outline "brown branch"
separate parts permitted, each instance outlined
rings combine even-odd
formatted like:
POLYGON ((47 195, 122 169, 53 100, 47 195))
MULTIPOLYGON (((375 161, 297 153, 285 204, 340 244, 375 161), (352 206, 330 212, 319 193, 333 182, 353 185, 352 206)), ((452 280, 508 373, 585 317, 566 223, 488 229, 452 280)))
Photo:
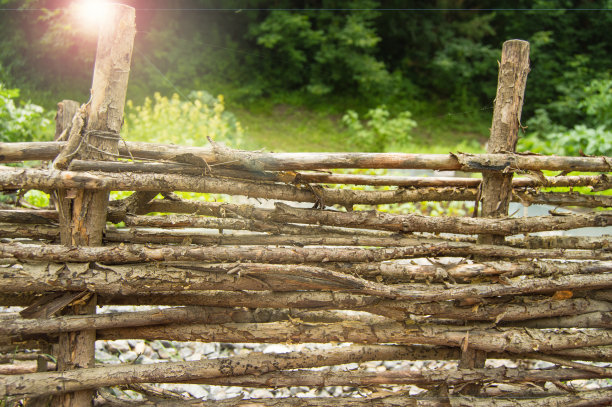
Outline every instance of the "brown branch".
MULTIPOLYGON (((591 290, 612 287, 612 274, 578 275, 567 275, 554 278, 532 278, 506 282, 502 284, 462 284, 428 285, 422 284, 388 285, 319 267, 296 265, 291 266, 268 264, 235 265, 229 272, 224 268, 200 266, 196 264, 184 266, 144 265, 128 265, 62 264, 47 263, 37 264, 24 263, 7 269, 0 292, 40 292, 64 290, 77 291, 89 290, 104 295, 134 295, 170 291, 220 290, 289 291, 317 290, 347 292, 401 300, 424 301, 438 301, 542 293, 571 290, 591 290), (13 271, 15 275, 11 276, 8 271, 13 271)), ((68 248, 72 254, 81 248, 68 248)))
MULTIPOLYGON (((319 210, 298 208, 277 202, 275 209, 263 209, 248 205, 242 205, 188 201, 152 200, 147 209, 151 212, 163 212, 186 213, 222 217, 239 217, 270 222, 312 224, 353 228, 385 230, 397 232, 418 232, 475 234, 494 231, 498 234, 510 235, 555 230, 567 230, 582 227, 600 227, 612 225, 612 214, 601 212, 585 214, 575 214, 564 216, 541 216, 537 217, 492 219, 457 217, 429 217, 416 214, 402 215, 371 211, 344 212, 331 210, 319 210)), ((110 214, 110 220, 119 221, 110 214)))
POLYGON ((593 346, 601 346, 612 345, 612 332, 607 330, 586 330, 579 332, 568 330, 557 330, 553 332, 521 328, 505 328, 487 329, 446 325, 407 325, 397 322, 370 324, 357 321, 349 321, 337 323, 301 323, 291 321, 257 324, 242 324, 234 323, 214 325, 210 324, 181 325, 177 324, 157 326, 99 330, 98 339, 110 340, 129 339, 223 342, 264 343, 277 343, 282 342, 307 343, 349 342, 360 344, 394 343, 408 345, 465 346, 464 340, 468 342, 469 348, 491 352, 529 353, 535 349, 543 353, 549 353, 559 350, 593 346))
POLYGON ((380 372, 369 372, 361 370, 341 371, 300 370, 294 371, 272 372, 260 375, 239 376, 193 380, 187 383, 214 385, 250 387, 281 387, 304 386, 314 387, 337 386, 366 387, 386 384, 405 385, 431 385, 437 383, 445 383, 451 386, 455 386, 465 383, 477 381, 485 381, 489 383, 514 383, 526 381, 536 383, 559 381, 604 378, 604 374, 574 369, 524 369, 518 368, 512 369, 502 368, 441 370, 424 368, 417 372, 409 370, 399 370, 380 372))
MULTIPOLYGON (((127 146, 120 146, 119 153, 129 158, 129 152, 136 158, 141 159, 173 161, 180 155, 191 154, 204 160, 209 164, 223 164, 246 168, 250 170, 269 170, 273 171, 348 168, 428 169, 439 170, 487 171, 522 170, 566 170, 586 172, 610 172, 611 166, 608 157, 568 157, 510 154, 482 154, 478 155, 462 154, 414 154, 392 153, 272 153, 250 152, 226 149, 227 153, 216 154, 210 147, 191 147, 133 142, 128 142, 127 146)), ((52 160, 66 143, 58 142, 34 142, 30 143, 0 143, 0 162, 10 162, 32 160, 52 160)))
MULTIPOLYGON (((212 175, 222 177, 293 184, 306 183, 339 184, 410 187, 445 187, 476 188, 481 184, 481 179, 475 178, 443 177, 414 177, 375 175, 310 173, 244 171, 219 168, 214 170, 212 175)), ((120 162, 73 160, 69 168, 72 171, 130 172, 169 174, 205 175, 206 168, 186 163, 120 162)), ((515 178, 512 183, 514 188, 541 187, 565 187, 592 186, 599 190, 604 190, 612 188, 612 183, 605 174, 595 176, 560 176, 537 178, 515 178)))
MULTIPOLYGON (((476 189, 450 188, 430 188, 400 189, 384 191, 363 191, 347 189, 339 189, 319 188, 316 195, 310 189, 286 184, 274 184, 243 180, 230 180, 214 177, 208 177, 180 174, 114 173, 101 173, 92 174, 84 172, 62 171, 0 167, 0 187, 7 189, 16 189, 21 188, 46 190, 65 189, 158 191, 187 191, 207 193, 220 193, 232 195, 241 195, 258 198, 303 202, 316 202, 321 198, 327 206, 336 204, 347 206, 360 204, 371 205, 410 202, 433 201, 473 201, 477 194, 476 189)), ((587 207, 612 206, 612 198, 608 196, 534 192, 516 193, 514 200, 530 203, 583 206, 587 207)))
POLYGON ((444 358, 455 353, 451 348, 445 354, 445 350, 425 347, 379 346, 352 346, 333 349, 326 349, 325 352, 305 350, 281 354, 271 354, 251 353, 246 356, 205 360, 189 362, 173 362, 149 365, 125 365, 83 369, 56 373, 34 373, 17 377, 9 376, 0 377, 0 397, 19 398, 61 393, 109 386, 138 383, 177 382, 209 377, 223 377, 248 374, 259 374, 279 370, 316 367, 348 363, 358 363, 373 360, 392 360, 432 358, 444 358))
POLYGON ((149 407, 157 406, 162 407, 273 407, 281 406, 296 407, 354 406, 381 407, 451 407, 446 398, 428 398, 424 400, 404 394, 397 395, 393 394, 382 396, 378 395, 370 397, 337 397, 307 398, 294 397, 284 398, 240 399, 234 398, 222 400, 208 401, 195 400, 187 401, 166 401, 148 400, 144 402, 136 401, 127 401, 108 395, 106 399, 95 405, 101 407, 132 407, 136 406, 149 407))
POLYGON ((4 320, 0 326, 0 335, 20 335, 53 334, 89 329, 100 329, 122 327, 129 327, 160 324, 175 323, 203 322, 208 319, 201 307, 181 307, 176 308, 149 310, 144 311, 101 314, 75 315, 58 317, 49 319, 25 319, 19 318, 4 320))

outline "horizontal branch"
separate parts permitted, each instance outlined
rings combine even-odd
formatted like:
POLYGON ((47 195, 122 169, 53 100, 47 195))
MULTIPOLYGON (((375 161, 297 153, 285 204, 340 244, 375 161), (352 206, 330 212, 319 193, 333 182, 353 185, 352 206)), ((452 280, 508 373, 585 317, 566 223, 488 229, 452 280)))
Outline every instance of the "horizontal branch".
POLYGON ((315 225, 305 225, 270 222, 266 222, 254 219, 205 217, 200 216, 174 215, 169 215, 160 216, 141 216, 125 215, 124 222, 127 227, 183 228, 198 228, 224 230, 247 230, 255 232, 264 232, 278 235, 283 234, 308 236, 315 235, 319 236, 336 235, 334 236, 343 235, 377 237, 387 237, 396 236, 391 232, 367 230, 360 230, 338 227, 331 227, 315 225))
MULTIPOLYGON (((26 362, 21 362, 9 364, 0 364, 0 375, 17 375, 37 372, 38 367, 38 363, 35 361, 30 361, 26 362)), ((55 363, 50 363, 46 366, 48 371, 52 371, 56 369, 55 363)))
MULTIPOLYGON (((230 170, 219 168, 212 169, 185 163, 130 162, 120 161, 95 161, 73 160, 70 165, 69 170, 74 171, 129 172, 142 172, 146 173, 204 175, 208 171, 212 172, 208 175, 233 178, 293 184, 309 183, 366 185, 377 186, 422 187, 445 187, 476 188, 481 184, 481 179, 475 178, 443 177, 414 177, 379 175, 343 174, 279 172, 248 171, 230 170)), ((604 174, 596 176, 566 176, 519 178, 513 179, 512 184, 514 188, 539 187, 565 187, 592 186, 599 191, 612 188, 612 181, 604 174)))
MULTIPOLYGON (((501 284, 420 284, 388 285, 320 267, 297 265, 251 264, 237 264, 229 272, 223 267, 194 265, 179 266, 151 265, 100 265, 83 263, 72 264, 39 263, 35 264, 24 263, 12 268, 6 268, 0 292, 40 292, 64 290, 77 291, 90 290, 99 294, 113 295, 117 294, 132 295, 161 292, 198 291, 206 290, 295 291, 313 290, 334 291, 376 296, 398 300, 423 301, 437 301, 557 292, 555 291, 594 290, 612 287, 612 273, 588 275, 565 275, 554 278, 536 278, 509 280, 501 284)), ((310 295, 315 298, 322 292, 315 292, 310 295)), ((267 307, 261 304, 256 307, 267 307)))
MULTIPOLYGON (((157 247, 134 245, 127 245, 99 247, 68 247, 60 245, 43 245, 16 243, 0 244, 0 258, 12 260, 29 261, 73 262, 84 263, 93 262, 111 264, 122 264, 173 261, 190 262, 245 262, 291 264, 342 262, 376 262, 393 259, 420 257, 482 255, 521 258, 533 257, 538 258, 560 257, 589 259, 595 256, 602 259, 611 258, 612 254, 597 254, 586 251, 567 252, 563 250, 536 250, 509 248, 501 246, 451 243, 424 244, 412 247, 397 247, 376 249, 362 248, 358 250, 352 248, 292 247, 246 246, 242 247, 228 246, 207 247, 197 246, 163 246, 157 247)), ((608 287, 609 281, 608 273, 602 275, 562 277, 557 281, 579 281, 583 284, 592 284, 591 289, 608 287)), ((335 276, 331 270, 317 269, 307 269, 304 265, 303 272, 312 275, 324 273, 331 278, 342 278, 345 283, 350 284, 344 277, 335 276)), ((86 268, 82 272, 87 271, 87 265, 82 265, 86 268)), ((352 284, 352 288, 359 287, 352 284)))
MULTIPOLYGON (((588 172, 609 172, 612 168, 609 157, 567 157, 512 154, 446 154, 362 153, 274 153, 239 151, 221 147, 215 150, 209 146, 205 147, 191 147, 133 142, 129 142, 125 145, 120 144, 119 153, 127 158, 132 157, 139 159, 174 161, 185 161, 184 156, 193 156, 202 160, 209 164, 222 164, 254 170, 305 170, 331 168, 373 168, 406 169, 459 170, 468 171, 565 170, 588 172)), ((0 143, 0 162, 10 162, 32 160, 53 160, 66 143, 63 142, 35 142, 31 143, 0 143)))
POLYGON ((412 264, 403 260, 372 263, 328 263, 324 267, 347 273, 352 273, 370 279, 381 279, 388 283, 419 281, 425 280, 429 282, 452 281, 468 282, 472 279, 494 279, 502 275, 506 278, 528 275, 537 277, 556 276, 572 274, 598 274, 612 271, 612 262, 606 261, 578 261, 574 262, 538 259, 538 261, 491 261, 480 263, 463 263, 455 264, 435 263, 431 265, 412 264))
POLYGON ((527 394, 523 391, 520 396, 514 397, 498 394, 493 398, 489 396, 480 397, 476 396, 464 396, 458 395, 433 397, 428 395, 422 397, 405 394, 395 394, 376 397, 334 397, 306 398, 292 397, 280 399, 276 398, 259 399, 202 401, 198 400, 188 401, 157 401, 148 400, 144 402, 102 401, 99 407, 129 407, 133 406, 146 407, 257 407, 275 407, 280 405, 290 407, 364 406, 373 407, 437 407, 459 406, 466 407, 513 406, 522 407, 575 406, 594 406, 609 405, 612 401, 612 389, 605 388, 591 391, 573 392, 568 395, 556 395, 527 394))
POLYGON ((89 329, 100 329, 122 327, 131 327, 149 325, 175 323, 204 322, 208 319, 203 308, 199 307, 180 307, 131 312, 67 316, 44 319, 40 318, 30 319, 19 318, 3 320, 0 326, 0 335, 21 335, 52 334, 89 329))
POLYGON ((56 210, 33 209, 14 209, 0 209, 0 223, 38 224, 48 225, 50 224, 58 224, 58 214, 56 210))
MULTIPOLYGON (((478 193, 476 188, 432 188, 398 189, 383 191, 366 191, 317 187, 306 188, 287 184, 274 184, 263 182, 181 174, 117 173, 94 173, 6 167, 0 167, 0 189, 38 189, 42 190, 69 189, 148 191, 186 191, 206 193, 218 193, 276 200, 318 203, 329 206, 337 204, 349 207, 356 204, 375 205, 396 203, 430 201, 474 201, 478 193)), ((535 191, 515 192, 513 200, 525 203, 582 206, 589 207, 612 206, 612 197, 607 196, 557 193, 544 193, 535 191)))
POLYGON ((371 324, 358 321, 349 321, 334 323, 301 323, 294 321, 258 324, 180 324, 99 330, 97 334, 98 339, 108 340, 129 339, 248 343, 314 343, 347 342, 358 344, 371 344, 394 343, 408 345, 428 345, 466 347, 489 352, 530 353, 535 349, 543 354, 560 350, 584 347, 612 345, 612 330, 586 330, 579 332, 572 330, 561 330, 549 331, 521 328, 501 328, 487 329, 447 325, 409 324, 393 322, 371 324))
MULTIPOLYGON (((546 328, 601 328, 612 329, 612 312, 606 311, 608 312, 593 312, 569 316, 543 318, 526 321, 521 321, 520 326, 531 328, 545 329, 546 328)), ((517 323, 511 323, 509 324, 504 324, 504 326, 517 326, 517 323)))
POLYGON ((584 380, 607 377, 601 374, 574 369, 527 369, 515 368, 459 369, 445 370, 424 368, 417 372, 410 370, 398 370, 379 372, 370 372, 361 370, 341 371, 302 370, 292 371, 272 372, 260 375, 236 376, 220 378, 201 379, 187 383, 214 385, 250 387, 269 387, 274 388, 300 386, 316 387, 337 386, 365 387, 388 384, 403 385, 428 385, 444 383, 453 386, 471 382, 506 383, 530 382, 537 383, 573 380, 584 380))
POLYGON ((532 248, 554 248, 577 249, 589 249, 594 250, 601 249, 612 250, 612 235, 602 235, 600 236, 527 236, 523 238, 512 237, 507 239, 507 243, 513 247, 532 248))
POLYGON ((222 217, 239 217, 270 222, 287 223, 296 223, 383 230, 408 233, 418 232, 470 234, 489 233, 493 232, 500 235, 509 235, 556 230, 567 230, 583 227, 602 227, 612 225, 612 213, 600 212, 562 216, 541 216, 537 217, 492 219, 459 217, 432 217, 415 214, 402 215, 371 211, 344 212, 332 210, 321 210, 298 208, 277 202, 274 209, 263 209, 248 205, 242 205, 194 201, 152 200, 145 209, 150 212, 162 212, 185 213, 222 217))
POLYGON ((188 362, 170 362, 162 364, 106 366, 98 368, 82 369, 53 373, 34 373, 17 377, 9 376, 0 377, 0 397, 23 398, 62 393, 88 389, 134 383, 178 382, 203 378, 232 376, 248 374, 260 374, 273 371, 289 369, 318 367, 349 363, 357 363, 375 360, 411 360, 445 358, 449 355, 456 355, 456 350, 439 348, 378 345, 380 346, 352 346, 325 350, 325 352, 305 350, 280 354, 270 354, 252 353, 248 355, 229 358, 210 359, 188 362))

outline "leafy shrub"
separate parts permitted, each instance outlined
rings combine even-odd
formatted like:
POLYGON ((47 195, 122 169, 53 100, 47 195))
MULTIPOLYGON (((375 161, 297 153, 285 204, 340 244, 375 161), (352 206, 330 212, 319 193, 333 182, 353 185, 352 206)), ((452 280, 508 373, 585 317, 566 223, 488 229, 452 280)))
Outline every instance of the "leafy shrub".
POLYGON ((550 104, 548 109, 538 109, 533 117, 527 121, 528 136, 519 141, 519 149, 541 153, 567 155, 578 155, 582 153, 589 155, 612 155, 612 79, 606 78, 592 79, 589 84, 578 91, 570 86, 566 87, 566 94, 557 103, 550 104), (571 129, 552 120, 549 116, 560 111, 575 117, 581 117, 582 124, 577 124, 571 129))
POLYGON ((28 102, 19 101, 20 89, 8 89, 0 82, 0 142, 21 142, 45 139, 50 129, 51 120, 49 120, 42 107, 28 102))
POLYGON ((411 138, 410 130, 417 126, 417 122, 411 119, 411 113, 407 111, 402 112, 394 118, 390 118, 390 114, 386 107, 383 105, 369 110, 364 117, 365 124, 361 121, 358 114, 354 111, 350 110, 343 116, 342 121, 348 129, 350 140, 360 147, 370 151, 383 151, 388 144, 392 143, 401 144, 409 142, 411 138))
POLYGON ((381 39, 376 30, 374 23, 379 14, 375 9, 379 3, 369 0, 361 0, 351 3, 350 8, 360 9, 360 12, 350 12, 343 2, 326 3, 326 7, 346 10, 322 11, 311 13, 284 11, 271 11, 260 24, 251 25, 249 34, 261 48, 256 59, 252 60, 257 67, 258 79, 269 88, 297 90, 304 90, 313 95, 327 95, 337 92, 360 94, 369 98, 374 95, 393 91, 397 79, 388 71, 384 62, 375 56, 377 45, 381 39))
POLYGON ((243 133, 241 126, 232 113, 225 111, 224 99, 222 94, 215 98, 203 90, 189 93, 190 101, 184 101, 176 94, 169 98, 155 93, 153 99, 146 98, 142 106, 134 106, 131 101, 127 101, 126 112, 126 121, 124 129, 124 137, 131 141, 140 141, 177 144, 195 146, 202 146, 208 143, 207 136, 235 147, 239 146, 243 133))

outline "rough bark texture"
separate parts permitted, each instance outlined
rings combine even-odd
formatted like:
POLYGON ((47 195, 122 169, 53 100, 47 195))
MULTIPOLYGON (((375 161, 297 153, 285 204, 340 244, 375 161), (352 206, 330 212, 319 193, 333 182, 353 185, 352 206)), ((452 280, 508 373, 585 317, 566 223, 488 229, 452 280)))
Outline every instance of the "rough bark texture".
POLYGON ((101 37, 91 102, 82 106, 64 101, 58 107, 58 142, 0 144, 0 162, 31 159, 54 160, 52 170, 0 166, 0 190, 31 189, 56 191, 57 211, 16 208, 0 204, 0 305, 27 306, 18 313, 0 315, 0 361, 38 361, 37 365, 0 367, 0 398, 9 404, 27 396, 27 405, 42 406, 54 396, 53 406, 90 406, 92 389, 99 389, 98 405, 196 406, 349 405, 383 406, 610 405, 612 389, 566 394, 565 380, 612 379, 612 368, 591 363, 612 361, 612 254, 610 237, 529 236, 533 233, 612 225, 610 211, 575 212, 552 210, 549 216, 509 218, 507 202, 589 207, 612 207, 611 196, 540 191, 540 187, 590 186, 593 192, 611 188, 609 175, 545 177, 540 170, 612 172, 611 157, 549 157, 514 153, 526 76, 528 45, 514 40, 504 45, 488 155, 455 154, 271 153, 233 150, 213 142, 206 148, 118 142, 128 73, 131 45, 102 45, 133 37, 132 16, 101 37), (95 338, 276 343, 349 342, 360 345, 278 354, 249 354, 230 358, 150 365, 93 366, 91 355, 95 338), (204 401, 159 399, 169 395, 146 383, 180 382, 248 386, 345 386, 414 385, 430 390, 425 396, 411 397, 407 394, 365 398, 283 399, 204 401), (353 211, 353 206, 426 201, 475 201, 483 198, 483 218, 421 216, 416 213, 393 214, 380 211, 353 211), (460 368, 437 370, 375 372, 307 369, 374 360, 454 360, 460 368), (332 168, 406 168, 481 172, 485 178, 424 178, 323 173, 332 168), (181 200, 174 190, 233 195, 316 204, 313 210, 277 202, 272 210, 248 205, 181 200), (558 367, 542 370, 480 368, 486 358, 547 360, 558 367), (97 303, 119 305, 169 305, 173 308, 99 315, 89 313, 97 303), (147 396, 136 404, 118 399, 100 386, 126 386, 147 396), (50 343, 61 342, 56 372, 49 372, 50 343), (136 192, 127 198, 108 204, 108 189, 136 192), (398 187, 350 189, 328 187, 337 184, 398 187), (555 391, 542 390, 548 381, 558 385, 555 391), (321 209, 333 205, 344 206, 347 211, 321 209), (187 214, 146 216, 149 212, 187 214), (107 220, 126 226, 104 226, 107 220), (68 306, 72 315, 58 314, 68 306), (513 173, 527 176, 512 180, 513 173))
MULTIPOLYGON (((529 67, 529 42, 511 39, 503 44, 497 91, 495 101, 492 126, 487 148, 488 154, 514 152, 518 138, 523 101, 529 67)), ((508 207, 512 197, 512 183, 513 173, 506 174, 483 171, 482 194, 482 216, 500 218, 508 215, 508 207)), ((487 235, 479 236, 479 242, 490 244, 501 244, 504 240, 503 235, 487 235)))
MULTIPOLYGON (((421 169, 480 172, 484 170, 491 171, 534 171, 541 170, 595 172, 609 172, 612 168, 612 160, 608 157, 572 157, 506 154, 415 154, 393 153, 267 153, 232 150, 229 161, 223 154, 219 155, 215 154, 210 147, 191 147, 134 142, 119 146, 119 154, 127 158, 145 159, 157 161, 182 161, 178 156, 191 155, 206 161, 209 165, 232 162, 231 166, 252 171, 264 171, 314 170, 325 169, 349 168, 421 169)), ((33 160, 53 160, 66 144, 61 142, 33 142, 29 143, 0 143, 0 162, 11 162, 33 160)))
MULTIPOLYGON (((320 206, 342 205, 349 208, 355 205, 378 205, 395 203, 431 201, 475 201, 478 191, 474 188, 436 187, 387 190, 388 191, 363 191, 348 189, 335 189, 309 185, 305 186, 267 183, 253 181, 180 174, 118 173, 89 173, 66 171, 61 172, 37 169, 16 169, 9 167, 0 167, 0 187, 7 189, 22 188, 48 190, 59 189, 122 190, 149 191, 156 192, 189 191, 208 193, 219 193, 277 200, 316 203, 320 206)), ((518 191, 513 194, 510 186, 508 199, 524 203, 583 206, 584 207, 612 207, 612 198, 607 196, 560 193, 546 193, 533 190, 529 191, 518 191)))
MULTIPOLYGON (((76 171, 125 172, 134 172, 168 174, 209 175, 232 178, 293 184, 313 183, 328 184, 416 187, 450 187, 477 188, 481 183, 481 179, 475 178, 446 177, 417 177, 339 174, 333 174, 305 172, 299 173, 287 171, 279 172, 264 172, 215 169, 208 174, 207 169, 192 164, 180 163, 117 162, 78 160, 72 160, 69 170, 76 171)), ((597 190, 604 190, 612 188, 612 181, 604 173, 597 176, 580 176, 526 177, 512 179, 513 188, 544 187, 594 186, 597 190)))
MULTIPOLYGON (((167 200, 152 200, 146 209, 150 212, 163 212, 186 213, 222 217, 239 217, 269 222, 310 224, 367 229, 374 229, 405 233, 418 232, 471 234, 486 233, 493 230, 498 234, 509 235, 556 230, 567 230, 582 227, 602 227, 612 225, 612 215, 606 212, 597 212, 585 214, 574 214, 563 216, 542 216, 538 217, 493 219, 454 217, 431 217, 415 214, 399 215, 382 212, 369 211, 344 212, 333 210, 317 210, 293 207, 280 202, 275 204, 275 209, 264 209, 248 205, 243 205, 203 202, 167 200)), ((122 221, 124 214, 110 210, 109 217, 111 221, 122 221)))
POLYGON ((468 243, 441 242, 443 243, 424 243, 417 246, 378 248, 359 248, 305 247, 247 246, 159 246, 125 245, 101 247, 86 247, 70 248, 58 245, 45 245, 14 243, 0 243, 0 259, 7 259, 62 262, 95 262, 113 264, 122 264, 138 262, 183 261, 198 262, 250 262, 282 264, 344 262, 364 263, 398 259, 444 256, 463 257, 472 255, 509 258, 542 258, 591 259, 595 255, 604 260, 612 260, 612 253, 601 253, 585 250, 578 250, 570 252, 565 250, 525 249, 491 245, 476 245, 468 243))
MULTIPOLYGON (((117 5, 107 5, 107 14, 100 25, 97 52, 91 91, 92 98, 83 109, 86 120, 79 132, 74 126, 70 131, 67 146, 76 145, 75 150, 67 149, 63 152, 68 153, 61 162, 54 162, 55 168, 62 169, 74 158, 98 159, 107 159, 118 154, 118 135, 123 122, 123 111, 130 69, 133 44, 135 33, 135 10, 129 6, 117 5)), ((79 189, 75 191, 58 190, 60 196, 59 207, 62 243, 67 246, 101 246, 103 232, 105 227, 109 190, 97 190, 79 189)), ((59 340, 58 369, 61 371, 94 366, 95 329, 61 334, 59 340)), ((91 405, 93 394, 89 391, 84 391, 59 395, 54 402, 57 406, 68 407, 83 407, 91 405)), ((93 295, 81 304, 73 306, 70 312, 76 314, 95 313, 97 296, 93 295)))
MULTIPOLYGON (((429 347, 404 347, 376 345, 378 346, 354 346, 328 350, 324 353, 317 351, 304 351, 279 354, 270 354, 252 353, 247 356, 196 361, 192 362, 178 362, 149 365, 136 365, 114 366, 53 373, 37 373, 22 375, 0 377, 0 397, 12 397, 16 398, 68 392, 122 384, 137 383, 171 382, 192 380, 209 377, 218 377, 251 374, 259 374, 279 370, 314 367, 378 360, 427 359, 434 355, 429 347)), ((436 356, 445 357, 444 349, 436 349, 436 356)), ((455 354, 453 350, 448 349, 447 355, 455 354)))

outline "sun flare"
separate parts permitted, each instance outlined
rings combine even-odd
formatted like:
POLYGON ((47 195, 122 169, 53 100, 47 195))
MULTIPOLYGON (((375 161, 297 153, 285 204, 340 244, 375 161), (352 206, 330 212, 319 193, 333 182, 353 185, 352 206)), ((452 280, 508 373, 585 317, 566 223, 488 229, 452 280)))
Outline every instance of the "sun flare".
POLYGON ((76 4, 78 15, 80 19, 83 24, 89 27, 93 27, 97 28, 104 19, 108 12, 108 6, 109 2, 105 0, 82 0, 76 4))

